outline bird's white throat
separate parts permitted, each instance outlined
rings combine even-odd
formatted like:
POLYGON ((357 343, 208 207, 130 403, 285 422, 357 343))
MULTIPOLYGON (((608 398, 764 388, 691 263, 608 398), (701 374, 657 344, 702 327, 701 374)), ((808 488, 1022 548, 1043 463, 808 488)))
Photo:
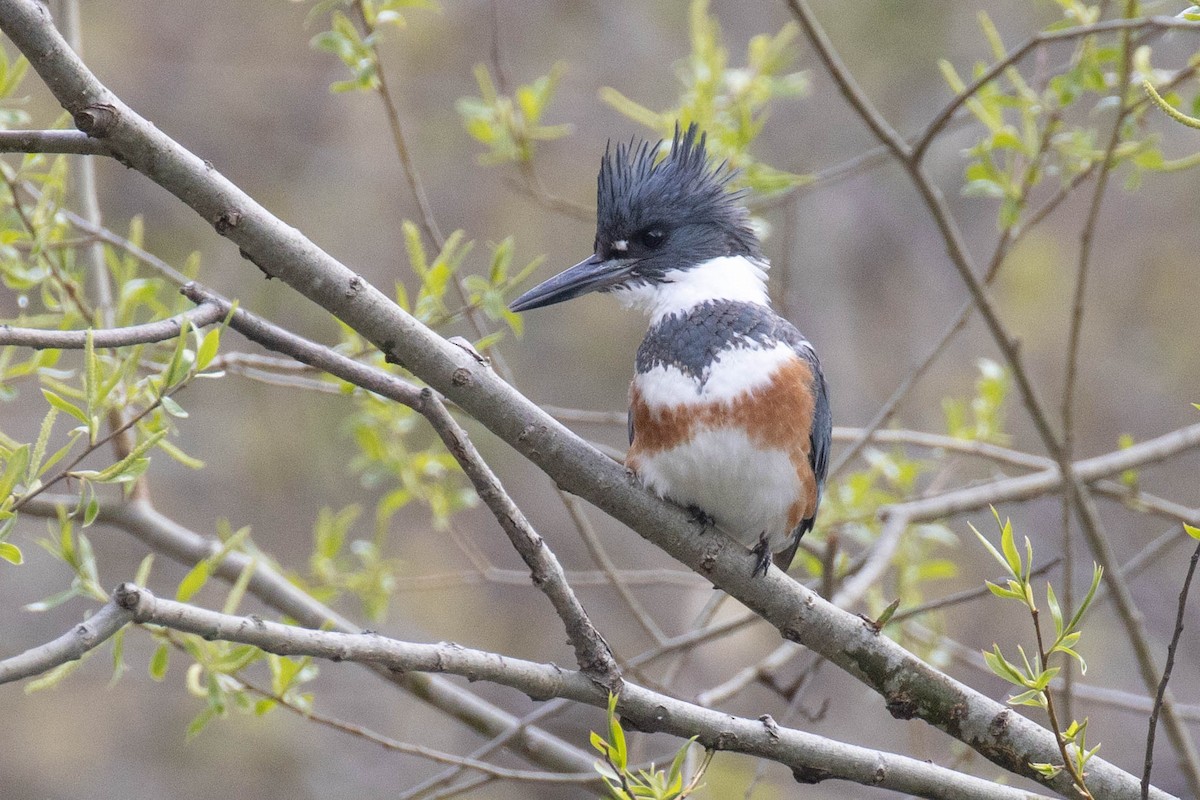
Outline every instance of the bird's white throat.
POLYGON ((717 300, 752 303, 769 306, 766 282, 767 262, 742 256, 727 256, 712 259, 687 269, 670 270, 658 281, 615 289, 613 293, 624 306, 640 309, 649 313, 652 325, 669 315, 686 311, 703 302, 717 300))

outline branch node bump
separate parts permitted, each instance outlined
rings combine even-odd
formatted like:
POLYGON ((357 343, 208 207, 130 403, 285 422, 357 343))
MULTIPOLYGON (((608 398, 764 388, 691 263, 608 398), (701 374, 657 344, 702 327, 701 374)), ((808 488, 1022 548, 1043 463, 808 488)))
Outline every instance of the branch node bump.
POLYGON ((886 709, 896 719, 908 720, 912 719, 917 715, 918 709, 918 705, 915 699, 906 691, 899 691, 892 695, 886 702, 886 709))
POLYGON ((221 212, 214 220, 213 225, 218 233, 224 235, 230 230, 239 226, 243 217, 242 212, 236 209, 232 209, 221 212))
POLYGON ((83 132, 92 138, 105 138, 109 136, 114 128, 119 118, 119 113, 114 105, 103 103, 88 105, 80 111, 74 114, 73 121, 78 130, 83 132))
POLYGON ((141 600, 142 589, 134 583, 129 582, 125 582, 116 587, 113 593, 113 599, 117 605, 124 609, 132 611, 136 610, 141 600))
POLYGON ((814 785, 834 777, 832 773, 828 770, 817 767, 805 767, 792 770, 793 777, 796 782, 802 784, 814 785))

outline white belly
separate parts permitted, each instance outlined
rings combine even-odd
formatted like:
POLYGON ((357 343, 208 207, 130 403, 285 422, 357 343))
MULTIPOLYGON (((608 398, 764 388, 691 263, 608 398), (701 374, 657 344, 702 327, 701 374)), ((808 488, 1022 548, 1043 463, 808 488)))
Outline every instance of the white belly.
POLYGON ((788 523, 789 509, 803 492, 796 470, 785 450, 764 450, 754 445, 742 430, 735 428, 712 428, 698 431, 689 442, 661 452, 638 456, 638 474, 649 488, 681 505, 697 507, 713 518, 724 531, 749 547, 755 545, 763 533, 768 534, 771 550, 779 550, 789 541, 791 532, 788 523))

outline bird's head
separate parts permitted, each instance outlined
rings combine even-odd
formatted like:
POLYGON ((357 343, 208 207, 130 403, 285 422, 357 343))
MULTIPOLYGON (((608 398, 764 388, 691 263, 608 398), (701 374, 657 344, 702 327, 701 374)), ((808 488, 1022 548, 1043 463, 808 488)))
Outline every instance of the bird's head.
POLYGON ((738 192, 730 192, 727 184, 734 173, 723 164, 713 167, 708 162, 705 137, 693 122, 683 133, 677 124, 669 152, 659 159, 662 143, 636 142, 607 149, 598 175, 597 224, 593 255, 528 291, 510 304, 513 311, 523 311, 559 303, 594 291, 619 293, 632 303, 647 302, 659 287, 680 281, 691 270, 723 258, 739 257, 756 266, 761 281, 762 260, 760 246, 738 192))

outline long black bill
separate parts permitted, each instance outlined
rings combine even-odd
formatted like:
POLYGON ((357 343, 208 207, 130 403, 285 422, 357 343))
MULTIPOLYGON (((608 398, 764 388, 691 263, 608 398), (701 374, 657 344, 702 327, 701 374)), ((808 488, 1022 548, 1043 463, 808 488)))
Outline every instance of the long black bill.
POLYGON ((631 261, 619 259, 604 260, 599 255, 594 255, 536 286, 510 303, 510 310, 521 312, 563 302, 593 291, 600 291, 615 286, 628 278, 633 265, 631 261))

